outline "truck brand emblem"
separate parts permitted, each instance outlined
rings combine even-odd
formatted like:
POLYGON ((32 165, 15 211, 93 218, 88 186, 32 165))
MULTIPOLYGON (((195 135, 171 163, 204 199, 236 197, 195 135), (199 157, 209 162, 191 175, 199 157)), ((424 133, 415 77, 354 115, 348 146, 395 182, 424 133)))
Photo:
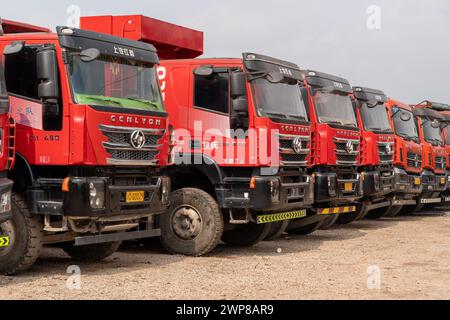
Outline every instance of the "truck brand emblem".
POLYGON ((392 152, 392 149, 390 144, 387 144, 386 147, 386 153, 389 154, 392 152))
POLYGON ((348 141, 346 144, 346 149, 347 153, 351 154, 352 153, 354 152, 354 148, 353 143, 352 141, 348 141))
POLYGON ((134 131, 131 135, 131 145, 136 149, 141 149, 145 146, 146 140, 146 139, 145 135, 143 131, 137 130, 138 131, 134 131))
POLYGON ((292 145, 293 150, 298 154, 301 153, 302 149, 302 140, 298 137, 294 139, 292 145))

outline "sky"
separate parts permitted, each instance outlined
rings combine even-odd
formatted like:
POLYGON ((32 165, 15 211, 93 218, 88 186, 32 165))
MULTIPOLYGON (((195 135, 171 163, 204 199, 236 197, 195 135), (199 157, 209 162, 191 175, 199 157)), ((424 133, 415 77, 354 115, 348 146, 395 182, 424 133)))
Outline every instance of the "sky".
POLYGON ((348 79, 352 85, 369 87, 384 90, 390 97, 410 103, 417 103, 428 100, 450 104, 450 0, 317 0, 313 1, 295 0, 225 0, 165 0, 161 1, 149 0, 141 1, 93 0, 41 0, 37 1, 15 0, 2 5, 1 14, 3 18, 22 21, 52 28, 58 25, 67 25, 75 22, 78 10, 82 16, 99 15, 142 14, 205 32, 205 57, 240 57, 242 52, 255 52, 294 62, 304 69, 311 69, 337 75, 348 79))

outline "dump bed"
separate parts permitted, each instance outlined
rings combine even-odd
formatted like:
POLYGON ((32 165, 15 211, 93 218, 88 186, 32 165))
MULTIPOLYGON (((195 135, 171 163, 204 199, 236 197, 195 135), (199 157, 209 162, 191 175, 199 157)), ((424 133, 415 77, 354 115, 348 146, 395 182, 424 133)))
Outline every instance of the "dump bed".
POLYGON ((203 32, 198 31, 141 15, 129 15, 127 16, 100 16, 82 17, 80 20, 80 28, 125 38, 149 43, 153 45, 157 48, 160 59, 190 59, 195 58, 203 54, 203 32))

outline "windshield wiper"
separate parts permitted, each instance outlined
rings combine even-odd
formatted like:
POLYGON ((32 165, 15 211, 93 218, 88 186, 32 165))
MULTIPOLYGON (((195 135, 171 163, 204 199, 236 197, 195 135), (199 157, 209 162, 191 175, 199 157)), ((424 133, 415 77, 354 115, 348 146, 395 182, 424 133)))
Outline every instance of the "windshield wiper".
POLYGON ((280 117, 287 118, 287 115, 286 115, 282 113, 272 112, 268 112, 264 111, 265 114, 268 115, 278 116, 280 117))
POLYGON ((138 102, 149 105, 159 108, 161 106, 155 102, 149 100, 137 98, 130 98, 129 97, 125 98, 125 99, 138 102))
POLYGON ((94 96, 86 96, 86 99, 88 99, 103 102, 113 103, 119 106, 122 106, 122 104, 118 101, 112 99, 94 96))
POLYGON ((289 114, 289 117, 298 119, 303 120, 307 121, 306 120, 308 119, 304 116, 300 115, 289 114))

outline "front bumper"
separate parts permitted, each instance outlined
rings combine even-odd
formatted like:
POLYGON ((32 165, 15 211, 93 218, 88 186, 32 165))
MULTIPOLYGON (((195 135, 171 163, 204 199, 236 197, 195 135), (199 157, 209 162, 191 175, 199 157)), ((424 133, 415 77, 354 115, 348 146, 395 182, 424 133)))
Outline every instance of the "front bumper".
POLYGON ((392 172, 370 171, 365 171, 361 174, 363 182, 364 197, 369 198, 377 198, 385 196, 393 192, 395 185, 395 176, 392 172))
POLYGON ((227 179, 229 185, 217 189, 217 194, 221 207, 231 209, 248 209, 260 212, 278 212, 310 208, 314 200, 314 193, 313 182, 310 176, 305 173, 297 174, 294 176, 257 176, 252 178, 251 187, 248 180, 240 182, 227 179), (289 182, 285 181, 289 178, 289 182))
POLYGON ((11 195, 12 191, 13 181, 10 180, 6 178, 0 178, 0 223, 2 223, 10 219, 11 219, 12 215, 11 210, 11 195))
POLYGON ((315 203, 321 206, 324 204, 329 204, 333 205, 354 203, 363 197, 363 186, 361 176, 360 174, 355 174, 353 179, 340 178, 337 173, 329 172, 327 173, 319 172, 314 173, 315 181, 314 194, 315 192, 315 203))
POLYGON ((420 176, 407 173, 404 169, 396 167, 394 170, 394 179, 395 183, 394 188, 394 192, 398 195, 413 195, 415 196, 421 194, 423 191, 422 179, 420 176))
POLYGON ((114 185, 109 178, 87 177, 73 177, 70 179, 69 192, 64 192, 64 199, 62 205, 62 211, 64 216, 88 217, 97 217, 131 215, 149 215, 162 213, 167 210, 169 205, 170 183, 170 179, 166 177, 156 177, 152 179, 152 183, 145 185, 130 186, 126 185, 114 185), (90 186, 93 184, 98 187, 99 191, 104 193, 104 205, 99 208, 93 207, 90 186), (131 201, 127 198, 128 193, 139 192, 144 194, 145 198, 131 201))

